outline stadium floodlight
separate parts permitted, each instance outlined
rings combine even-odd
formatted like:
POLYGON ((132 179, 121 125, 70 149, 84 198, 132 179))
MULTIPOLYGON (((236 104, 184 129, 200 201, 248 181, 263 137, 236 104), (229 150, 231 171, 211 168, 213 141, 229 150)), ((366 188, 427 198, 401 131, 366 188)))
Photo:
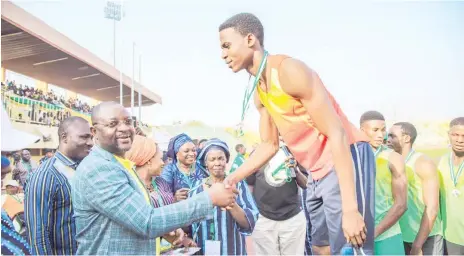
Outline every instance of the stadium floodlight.
POLYGON ((104 17, 107 19, 113 20, 113 58, 114 66, 116 66, 116 21, 121 21, 125 14, 124 11, 122 3, 123 2, 119 3, 112 1, 107 1, 107 3, 104 9, 104 17))
POLYGON ((105 14, 105 18, 110 19, 116 21, 121 21, 122 17, 124 17, 125 14, 122 3, 118 3, 113 1, 107 1, 107 4, 104 9, 105 14))
MULTIPOLYGON (((119 0, 121 1, 119 3, 114 1, 107 1, 106 5, 104 9, 105 18, 112 20, 113 20, 113 50, 114 48, 113 55, 113 64, 116 68, 116 21, 121 22, 122 22, 122 19, 125 15, 125 11, 123 7, 123 0, 119 0)), ((122 73, 123 65, 123 55, 121 52, 121 58, 120 77, 120 104, 123 105, 123 85, 122 81, 123 77, 122 73)), ((121 50, 123 47, 122 24, 121 25, 121 50)))

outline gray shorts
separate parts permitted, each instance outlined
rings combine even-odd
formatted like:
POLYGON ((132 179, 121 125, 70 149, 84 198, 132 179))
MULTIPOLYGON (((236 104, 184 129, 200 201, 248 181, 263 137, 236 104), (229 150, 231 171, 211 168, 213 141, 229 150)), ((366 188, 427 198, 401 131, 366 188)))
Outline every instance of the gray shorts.
POLYGON ((448 255, 464 255, 464 246, 453 243, 450 242, 445 240, 445 254, 448 255))
MULTIPOLYGON (((444 245, 443 241, 444 241, 443 237, 440 235, 435 235, 427 238, 425 242, 422 247, 422 251, 423 255, 444 255, 444 245)), ((406 255, 410 254, 412 243, 404 242, 404 244, 406 255)))
MULTIPOLYGON (((307 189, 307 207, 310 216, 312 245, 317 246, 330 246, 331 255, 339 255, 346 242, 342 228, 342 208, 340 191, 338 178, 334 170, 333 170, 320 180, 314 181, 309 174, 307 189)), ((363 252, 368 255, 374 255, 374 228, 375 224, 374 217, 374 206, 375 174, 376 170, 375 163, 375 159, 371 148, 369 144, 363 142, 356 145, 351 145, 351 151, 355 168, 355 174, 356 194, 358 202, 358 209, 363 214, 367 230, 367 240, 363 246, 363 252)))

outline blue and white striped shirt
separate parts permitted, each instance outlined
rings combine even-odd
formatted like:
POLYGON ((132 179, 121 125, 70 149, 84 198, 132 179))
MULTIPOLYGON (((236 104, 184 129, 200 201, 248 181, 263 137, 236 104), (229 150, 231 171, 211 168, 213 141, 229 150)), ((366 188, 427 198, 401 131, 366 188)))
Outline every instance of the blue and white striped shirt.
POLYGON ((25 216, 31 250, 33 255, 72 255, 76 253, 77 245, 75 238, 76 233, 71 196, 71 187, 68 180, 74 174, 77 164, 62 154, 58 150, 53 157, 44 163, 30 176, 26 190, 25 197, 25 216))
MULTIPOLYGON (((256 204, 245 182, 241 181, 236 185, 239 193, 236 199, 237 204, 243 209, 250 227, 249 229, 242 229, 232 216, 229 211, 223 211, 218 207, 214 207, 214 218, 212 219, 192 224, 193 239, 202 249, 202 253, 205 254, 205 240, 211 240, 220 241, 221 247, 221 255, 247 255, 246 248, 245 236, 251 235, 258 217, 259 212, 256 204)), ((202 181, 198 181, 195 185, 191 192, 189 192, 189 197, 204 191, 202 184, 202 181)))

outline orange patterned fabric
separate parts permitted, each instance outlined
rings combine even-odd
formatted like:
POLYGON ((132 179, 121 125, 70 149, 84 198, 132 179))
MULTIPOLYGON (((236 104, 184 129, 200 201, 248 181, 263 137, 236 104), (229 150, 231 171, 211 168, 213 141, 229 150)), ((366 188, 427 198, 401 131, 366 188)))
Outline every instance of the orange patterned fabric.
POLYGON ((11 196, 10 195, 6 195, 6 199, 2 207, 7 213, 10 218, 13 219, 18 214, 24 212, 24 203, 21 203, 16 200, 11 196))
POLYGON ((156 142, 153 139, 138 135, 136 135, 132 144, 132 146, 130 150, 126 152, 125 157, 129 160, 135 163, 136 166, 142 166, 146 164, 149 160, 153 158, 156 152, 157 148, 156 142))

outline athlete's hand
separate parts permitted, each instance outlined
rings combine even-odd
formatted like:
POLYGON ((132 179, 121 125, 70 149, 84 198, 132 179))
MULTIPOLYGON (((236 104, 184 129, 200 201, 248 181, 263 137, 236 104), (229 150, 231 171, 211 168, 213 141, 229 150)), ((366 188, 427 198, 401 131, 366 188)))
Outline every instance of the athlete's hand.
MULTIPOLYGON (((233 174, 227 176, 223 182, 225 189, 236 190, 236 186, 237 182, 236 183, 235 178, 233 174)), ((220 208, 223 210, 231 210, 233 208, 233 204, 235 204, 235 200, 233 203, 225 208, 220 208)))
POLYGON ((343 212, 342 219, 342 227, 346 240, 350 243, 356 248, 358 248, 362 246, 366 240, 367 234, 366 236, 367 230, 362 216, 358 210, 350 210, 352 211, 343 212))
POLYGON ((235 188, 237 183, 235 179, 235 176, 232 174, 229 175, 225 178, 223 182, 225 186, 226 189, 230 189, 235 188))
POLYGON ((228 189, 225 188, 224 184, 218 183, 214 183, 210 188, 206 190, 210 196, 211 199, 214 206, 218 206, 222 208, 227 207, 233 203, 238 193, 237 189, 236 188, 228 189))

